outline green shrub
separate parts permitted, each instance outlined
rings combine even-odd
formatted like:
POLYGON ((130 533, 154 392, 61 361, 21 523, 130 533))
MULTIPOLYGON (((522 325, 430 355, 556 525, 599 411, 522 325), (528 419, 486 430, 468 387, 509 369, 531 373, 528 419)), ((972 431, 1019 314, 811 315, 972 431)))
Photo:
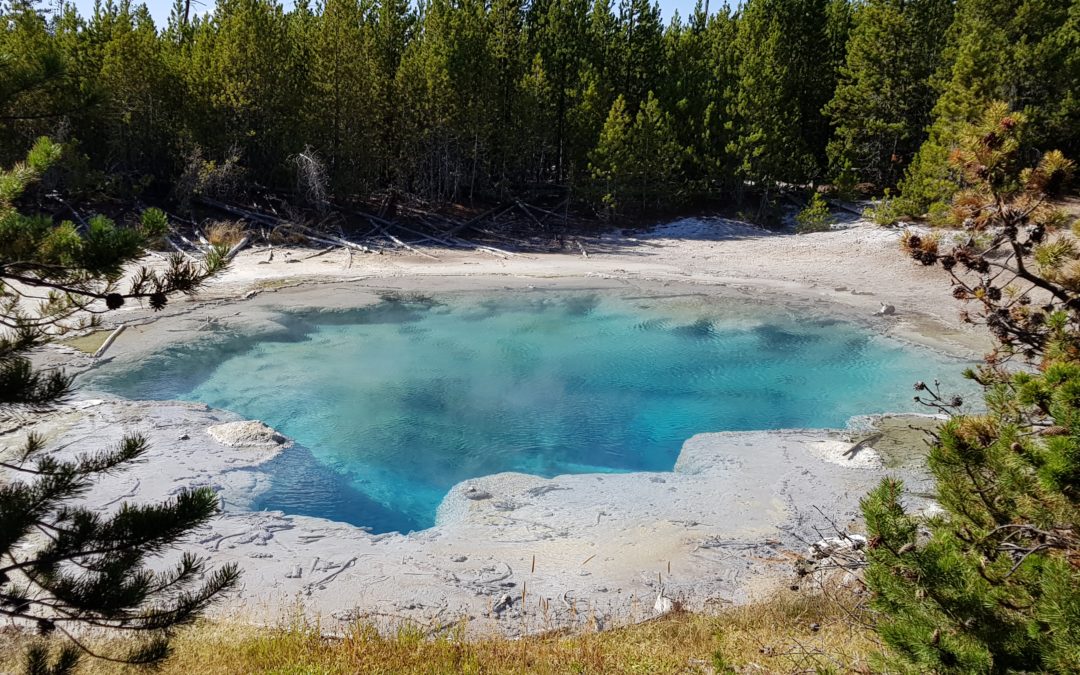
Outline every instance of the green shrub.
POLYGON ((886 189, 881 199, 877 201, 874 205, 867 208, 863 211, 863 216, 878 225, 884 227, 888 227, 897 223, 905 214, 898 204, 898 200, 892 196, 890 190, 886 189))
POLYGON ((916 400, 950 417, 931 440, 928 463, 940 512, 928 518, 907 510, 901 482, 888 478, 862 502, 869 538, 865 581, 872 593, 876 629, 887 647, 878 671, 924 673, 1080 672, 1080 328, 1080 249, 1054 236, 1068 220, 1047 203, 1060 194, 1074 167, 1059 151, 1046 152, 1035 166, 1020 170, 1024 156, 1017 141, 1026 119, 1000 103, 991 106, 982 121, 965 130, 951 160, 965 187, 952 198, 951 215, 965 226, 965 235, 947 250, 938 237, 910 234, 901 242, 908 254, 925 266, 939 266, 948 274, 954 298, 972 303, 964 319, 985 324, 997 344, 984 365, 966 374, 983 387, 985 412, 961 414, 962 398, 939 392, 937 384, 915 383, 916 400), (1004 366, 1022 360, 1029 367, 1013 371, 1004 366))
POLYGON ((835 220, 831 213, 827 202, 821 194, 815 191, 806 207, 802 209, 796 217, 796 232, 800 234, 829 231, 835 220))

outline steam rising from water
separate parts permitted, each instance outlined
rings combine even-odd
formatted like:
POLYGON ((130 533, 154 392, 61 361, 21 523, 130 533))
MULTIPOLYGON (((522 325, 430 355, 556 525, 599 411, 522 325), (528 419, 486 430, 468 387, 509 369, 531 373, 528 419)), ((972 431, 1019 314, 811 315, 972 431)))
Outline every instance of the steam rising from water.
POLYGON ((671 470, 684 440, 703 431, 842 426, 851 415, 913 409, 911 383, 919 379, 957 380, 960 365, 930 352, 906 347, 849 324, 766 310, 755 312, 703 299, 629 299, 586 293, 545 293, 455 297, 442 301, 394 296, 360 311, 285 316, 283 332, 268 338, 236 337, 210 348, 175 348, 150 360, 138 372, 106 373, 94 385, 134 398, 197 400, 267 422, 299 444, 263 468, 273 477, 273 486, 254 506, 344 521, 382 531, 420 529, 432 525, 438 503, 453 484, 469 478, 510 470, 552 477, 560 473, 671 470))

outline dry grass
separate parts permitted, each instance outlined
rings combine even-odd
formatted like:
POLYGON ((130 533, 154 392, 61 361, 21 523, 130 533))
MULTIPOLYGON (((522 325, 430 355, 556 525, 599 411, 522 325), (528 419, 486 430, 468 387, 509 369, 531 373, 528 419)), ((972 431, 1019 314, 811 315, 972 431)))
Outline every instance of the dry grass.
MULTIPOLYGON (((851 619, 851 597, 841 602, 806 593, 784 592, 766 601, 727 610, 714 617, 680 612, 643 624, 597 633, 540 636, 517 640, 495 638, 466 640, 462 625, 433 640, 417 629, 402 628, 393 636, 381 636, 368 625, 357 625, 344 639, 321 638, 317 627, 300 624, 270 630, 237 623, 203 622, 183 632, 175 642, 175 654, 155 673, 186 675, 242 673, 312 674, 355 673, 715 673, 869 672, 868 657, 876 649, 872 633, 851 619)), ((82 673, 126 672, 114 665, 86 659, 82 673)), ((0 663, 11 663, 18 645, 0 642, 0 663)))
POLYGON ((206 235, 208 241, 215 246, 222 245, 230 247, 241 241, 246 234, 245 229, 242 223, 238 222, 219 221, 212 224, 207 228, 206 235))
POLYGON ((84 335, 62 339, 59 343, 79 350, 88 354, 94 354, 101 346, 107 338, 114 331, 110 330, 96 330, 84 335))

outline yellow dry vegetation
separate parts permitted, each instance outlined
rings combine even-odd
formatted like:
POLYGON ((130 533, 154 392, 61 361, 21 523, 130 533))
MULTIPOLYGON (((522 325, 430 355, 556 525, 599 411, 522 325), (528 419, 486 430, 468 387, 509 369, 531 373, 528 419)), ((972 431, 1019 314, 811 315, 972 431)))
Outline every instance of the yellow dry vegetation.
POLYGON ((206 231, 206 236, 209 243, 215 246, 223 245, 230 247, 240 242, 245 235, 246 231, 244 226, 241 222, 233 221, 220 221, 211 224, 206 231))
MULTIPOLYGON (((318 626, 300 622, 276 628, 262 628, 237 622, 203 621, 181 632, 174 644, 175 654, 154 672, 163 675, 203 675, 261 673, 288 675, 367 673, 537 673, 789 673, 870 672, 870 656, 878 647, 873 633, 862 619, 854 597, 841 598, 814 593, 784 591, 764 601, 727 609, 714 616, 677 612, 649 622, 606 631, 574 634, 551 634, 520 639, 495 638, 463 638, 464 626, 455 627, 434 638, 417 627, 402 627, 393 635, 381 635, 370 625, 358 624, 343 638, 321 636, 318 626)), ((86 658, 80 673, 146 672, 86 658)), ((21 645, 12 640, 0 643, 0 663, 11 663, 21 645)))

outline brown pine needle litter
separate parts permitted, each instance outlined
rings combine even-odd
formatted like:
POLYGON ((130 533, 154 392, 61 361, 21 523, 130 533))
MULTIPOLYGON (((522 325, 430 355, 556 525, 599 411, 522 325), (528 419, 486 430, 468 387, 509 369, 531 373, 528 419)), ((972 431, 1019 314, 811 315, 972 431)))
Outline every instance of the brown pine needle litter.
MULTIPOLYGON (((878 649, 875 637, 857 606, 858 598, 836 594, 784 591, 765 600, 724 610, 713 616, 677 611, 652 621, 607 631, 575 634, 558 633, 524 638, 464 638, 464 624, 450 628, 434 639, 419 627, 401 627, 393 635, 381 635, 369 624, 357 624, 342 638, 323 637, 318 626, 298 621, 271 629, 233 621, 202 621, 178 633, 173 654, 155 673, 185 675, 257 673, 289 674, 404 673, 735 673, 870 672, 870 656, 878 649)), ((16 664, 27 639, 0 633, 0 663, 16 664)), ((146 672, 84 657, 80 673, 146 672)))

